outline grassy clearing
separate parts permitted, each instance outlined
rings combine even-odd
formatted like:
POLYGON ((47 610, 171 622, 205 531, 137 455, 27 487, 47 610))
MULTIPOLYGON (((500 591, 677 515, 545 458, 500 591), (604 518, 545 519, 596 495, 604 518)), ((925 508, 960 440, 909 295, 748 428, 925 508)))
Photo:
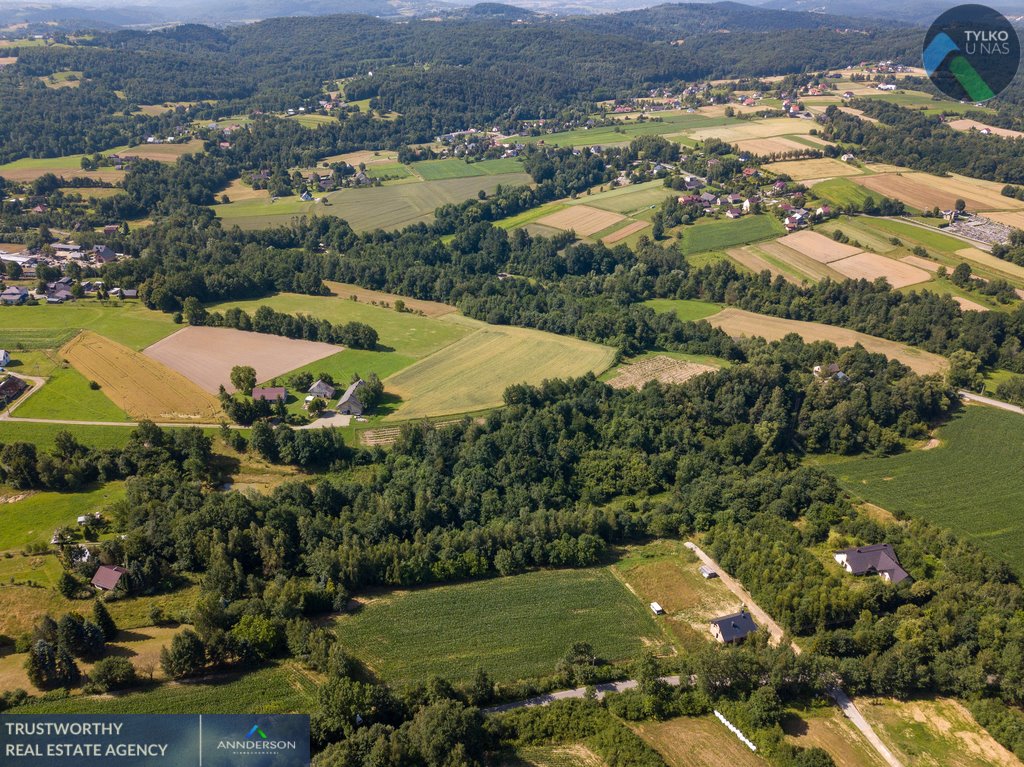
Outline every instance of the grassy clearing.
POLYGON ((681 244, 684 254, 713 250, 718 250, 774 237, 783 233, 782 225, 771 215, 752 215, 733 220, 711 221, 702 221, 692 226, 684 227, 681 244))
POLYGON ((13 420, 0 420, 0 443, 18 441, 31 442, 43 451, 54 448, 56 435, 62 431, 69 431, 83 444, 99 449, 118 448, 126 445, 132 429, 120 426, 72 425, 37 423, 13 420))
POLYGON ((642 303, 659 313, 674 312, 681 321, 696 321, 712 315, 720 311, 722 307, 713 303, 696 300, 652 299, 642 303))
POLYGON ((665 198, 678 194, 675 190, 665 187, 662 182, 657 180, 634 185, 611 189, 607 191, 582 196, 573 201, 566 203, 570 205, 583 205, 621 214, 628 215, 660 205, 665 198))
POLYGON ((468 680, 479 666, 500 682, 550 674, 573 641, 589 641, 599 656, 612 661, 630 660, 648 641, 660 641, 660 632, 646 608, 606 569, 585 570, 545 571, 462 584, 391 593, 369 600, 358 613, 337 618, 334 623, 340 642, 386 682, 416 683, 436 674, 456 682, 468 680))
POLYGON ((834 205, 840 206, 853 205, 861 206, 868 197, 874 197, 877 203, 879 197, 872 194, 863 187, 845 178, 833 178, 814 185, 810 190, 814 195, 834 205))
POLYGON ((549 134, 533 137, 515 137, 515 141, 523 143, 543 143, 550 146, 569 147, 622 144, 627 143, 637 136, 646 135, 666 135, 694 129, 700 129, 729 124, 737 121, 722 117, 710 117, 682 112, 658 114, 660 119, 640 121, 627 119, 620 121, 617 125, 549 134))
POLYGON ((58 305, 16 306, 0 307, 0 347, 10 350, 58 348, 81 330, 90 330, 135 350, 140 350, 176 331, 180 326, 174 324, 171 315, 149 310, 139 302, 113 303, 105 305, 90 298, 79 301, 58 305))
POLYGON ((378 331, 380 346, 386 350, 375 354, 391 352, 414 358, 424 357, 458 340, 472 331, 470 327, 446 318, 434 319, 384 308, 361 301, 354 301, 342 296, 311 296, 287 293, 281 293, 270 297, 212 305, 210 309, 222 311, 235 305, 253 314, 259 306, 268 306, 277 311, 292 314, 302 313, 337 323, 356 321, 369 324, 378 331))
POLYGON ((483 170, 478 169, 475 165, 460 159, 452 158, 451 159, 429 160, 416 163, 409 167, 425 181, 432 181, 486 175, 483 170))
POLYGON ((992 738, 959 702, 951 699, 938 698, 929 700, 903 701, 872 699, 861 703, 860 710, 897 757, 908 767, 1019 767, 1020 761, 992 738))
POLYGON ((589 372, 600 374, 612 364, 616 353, 613 349, 575 339, 524 328, 485 326, 476 332, 392 376, 385 381, 387 391, 401 398, 402 402, 393 418, 407 419, 463 413, 500 406, 505 388, 516 383, 540 384, 546 378, 579 376, 589 372))
POLYGON ((52 352, 15 352, 10 369, 20 374, 46 377, 46 384, 17 406, 16 417, 124 422, 129 420, 126 414, 107 398, 103 392, 91 389, 86 378, 52 352))
POLYGON ((233 674, 196 682, 165 684, 148 691, 111 696, 94 697, 76 696, 61 700, 45 701, 20 707, 17 712, 28 714, 56 714, 69 713, 84 714, 235 713, 242 711, 255 714, 312 712, 316 704, 316 680, 294 663, 287 662, 240 675, 233 674))
POLYGON ((991 554, 1009 563, 1019 575, 1024 575, 1024 552, 1020 544, 1024 531, 1024 520, 1018 511, 1024 504, 1024 486, 1013 479, 1020 475, 1024 443, 1024 416, 981 406, 972 406, 936 432, 941 446, 927 451, 915 451, 888 458, 865 458, 838 462, 827 466, 847 491, 859 498, 896 513, 919 517, 947 527, 971 540, 991 554))
MULTIPOLYGON (((92 489, 72 493, 38 492, 16 501, 0 504, 0 550, 20 548, 29 543, 39 542, 48 543, 55 529, 65 525, 74 525, 77 517, 84 514, 103 509, 115 501, 125 497, 122 483, 109 483, 92 489)), ((8 491, 7 498, 20 495, 20 491, 8 491)))
POLYGON ((660 753, 669 767, 760 767, 766 767, 769 763, 752 752, 715 718, 711 715, 702 717, 684 717, 661 722, 648 722, 631 725, 635 732, 660 753))
POLYGON ((837 767, 885 767, 886 764, 861 734, 837 708, 830 706, 826 708, 805 709, 787 712, 782 723, 788 741, 802 748, 818 747, 823 749, 831 755, 837 767))

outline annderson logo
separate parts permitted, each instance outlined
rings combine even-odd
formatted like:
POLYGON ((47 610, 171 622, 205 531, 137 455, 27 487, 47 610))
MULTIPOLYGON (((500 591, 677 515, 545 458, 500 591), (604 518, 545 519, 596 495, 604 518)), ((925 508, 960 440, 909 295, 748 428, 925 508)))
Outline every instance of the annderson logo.
POLYGON ((271 739, 257 722, 249 730, 243 739, 222 738, 217 743, 217 751, 226 751, 237 757, 248 756, 261 756, 274 755, 296 750, 298 745, 296 741, 271 739))
POLYGON ((967 4, 955 7, 943 13, 931 26, 925 38, 923 48, 923 65, 931 80, 940 91, 953 99, 980 102, 993 98, 1008 86, 1017 73, 1020 61, 1020 42, 1012 25, 1002 14, 988 7, 975 4, 967 4))

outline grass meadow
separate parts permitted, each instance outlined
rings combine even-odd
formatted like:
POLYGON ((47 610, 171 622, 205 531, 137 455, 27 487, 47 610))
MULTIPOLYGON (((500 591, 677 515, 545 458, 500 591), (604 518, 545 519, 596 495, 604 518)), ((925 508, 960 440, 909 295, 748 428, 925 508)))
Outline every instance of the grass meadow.
POLYGON ((478 668, 484 668, 497 682, 553 674, 557 662, 574 641, 589 641, 599 656, 613 662, 631 659, 651 640, 661 641, 660 630, 647 609, 607 568, 583 570, 544 571, 468 583, 390 593, 369 600, 357 613, 337 618, 334 623, 341 644, 363 662, 382 680, 397 684, 424 681, 435 674, 456 682, 469 680, 478 668))
POLYGON ((683 112, 663 113, 656 118, 641 121, 624 119, 616 125, 527 137, 515 137, 515 141, 523 143, 543 143, 550 146, 569 147, 604 145, 628 143, 637 136, 646 135, 664 135, 678 133, 693 129, 709 128, 735 122, 733 119, 722 117, 711 117, 683 112))
POLYGON ((720 311, 722 307, 717 304, 698 300, 652 299, 642 303, 658 313, 673 312, 681 321, 696 321, 710 316, 720 311))
POLYGON ((100 390, 92 390, 85 376, 63 361, 56 352, 48 351, 14 352, 10 369, 19 374, 45 377, 47 383, 17 406, 15 417, 122 422, 130 420, 126 414, 119 408, 100 390))
MULTIPOLYGON (((113 482, 82 491, 72 493, 36 492, 14 502, 0 504, 0 550, 19 549, 29 543, 40 542, 47 543, 56 528, 67 525, 74 525, 78 516, 100 510, 125 496, 122 483, 113 482)), ((8 491, 9 496, 18 491, 8 491)))
POLYGON ((0 347, 13 352, 19 349, 53 349, 62 346, 81 330, 90 330, 135 350, 141 350, 181 328, 173 322, 171 315, 151 310, 138 302, 113 303, 103 304, 93 299, 84 300, 57 305, 15 306, 0 307, 0 347))
POLYGON ((712 250, 717 250, 783 235, 783 228, 780 222, 771 215, 749 215, 736 220, 703 221, 682 229, 681 246, 684 254, 688 254, 712 250))
POLYGON ((943 526, 972 541, 990 554, 1010 564, 1018 574, 1024 576, 1024 552, 1019 544, 1024 534, 1024 520, 1018 511, 1024 506, 1024 486, 1019 482, 1024 452, 1024 416, 981 406, 971 406, 935 433, 941 445, 925 452, 918 450, 887 458, 861 458, 824 465, 852 495, 900 515, 922 518, 943 526))

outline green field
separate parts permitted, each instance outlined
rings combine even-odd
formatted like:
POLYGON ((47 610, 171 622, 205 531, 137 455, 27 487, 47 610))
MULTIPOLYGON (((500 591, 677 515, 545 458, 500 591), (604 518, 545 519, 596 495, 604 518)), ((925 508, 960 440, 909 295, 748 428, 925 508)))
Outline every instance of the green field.
POLYGON ((1009 563, 1019 575, 1024 575, 1024 518, 1019 512, 1024 506, 1024 485, 1019 481, 1024 453, 1024 416, 981 406, 971 406, 935 433, 941 446, 925 451, 919 450, 888 458, 861 458, 825 465, 851 494, 896 513, 927 519, 966 537, 991 554, 1009 563))
POLYGON ((43 451, 54 448, 56 435, 62 431, 71 431, 81 443, 97 449, 118 448, 127 444, 132 428, 119 426, 79 425, 72 426, 59 424, 37 423, 13 420, 0 420, 0 443, 19 441, 31 442, 43 451))
POLYGON ((455 682, 468 680, 477 668, 483 668, 498 682, 552 674, 558 661, 574 641, 590 641, 599 656, 614 662, 633 658, 644 645, 644 640, 664 641, 647 608, 606 569, 585 570, 543 571, 503 578, 394 593, 368 601, 357 614, 337 618, 335 624, 340 643, 386 682, 414 684, 436 674, 455 682))
POLYGON ((841 206, 852 205, 861 206, 868 197, 872 197, 877 202, 883 198, 860 185, 853 182, 846 178, 838 177, 811 186, 811 191, 815 196, 824 200, 833 205, 841 206))
POLYGON ((566 204, 573 205, 584 205, 618 213, 628 215, 660 205, 665 198, 679 194, 674 190, 666 187, 662 181, 657 180, 639 184, 611 189, 607 191, 589 195, 584 195, 566 204))
POLYGON ((516 142, 527 143, 542 142, 549 146, 570 147, 619 144, 627 143, 637 136, 644 135, 662 135, 680 133, 686 130, 712 127, 737 122, 732 119, 723 117, 719 118, 687 113, 672 113, 661 115, 658 119, 641 122, 633 121, 623 121, 618 125, 576 130, 565 132, 526 137, 516 137, 516 142))
POLYGON ((240 711, 255 714, 312 712, 316 705, 316 679, 296 664, 287 662, 240 675, 222 675, 209 680, 158 686, 149 691, 116 696, 76 696, 54 701, 45 701, 20 707, 16 712, 26 714, 59 714, 64 713, 87 714, 236 713, 240 711))
POLYGON ((784 231, 781 223, 771 215, 749 215, 735 220, 704 221, 682 228, 683 236, 681 242, 683 253, 688 254, 726 248, 758 241, 781 235, 784 231))
POLYGON ((696 321, 718 313, 722 307, 717 304, 698 300, 652 299, 642 303, 659 313, 674 312, 681 321, 696 321))
POLYGON ((927 248, 933 249, 941 252, 950 252, 969 247, 969 243, 934 230, 931 230, 895 220, 878 218, 864 219, 868 226, 899 238, 918 242, 927 248))
POLYGON ((533 179, 526 173, 507 173, 463 178, 448 178, 440 180, 397 184, 365 188, 349 188, 329 193, 325 197, 329 204, 302 201, 296 196, 275 200, 261 199, 241 200, 224 205, 217 205, 212 208, 227 227, 237 225, 244 229, 256 229, 287 224, 295 217, 303 215, 329 215, 345 219, 356 231, 390 230, 432 220, 434 212, 441 205, 461 202, 475 197, 480 190, 492 194, 498 186, 517 186, 531 184, 533 179))
POLYGON ((365 171, 366 175, 372 178, 409 179, 414 178, 414 174, 408 165, 395 162, 396 163, 384 163, 373 165, 368 165, 365 171))
POLYGON ((497 407, 503 403, 503 393, 509 385, 520 383, 540 384, 544 379, 580 376, 590 372, 599 374, 612 365, 616 350, 576 339, 524 328, 489 326, 479 323, 480 330, 393 375, 384 382, 387 391, 403 400, 393 418, 409 419, 462 413, 497 407))
POLYGON ((479 176, 523 173, 522 163, 516 158, 504 158, 470 163, 462 159, 453 158, 447 159, 422 161, 409 166, 413 172, 417 174, 426 181, 431 181, 479 176))
POLYGON ((171 315, 147 309, 144 305, 135 301, 125 303, 104 305, 93 299, 84 300, 57 305, 15 306, 0 307, 0 347, 13 351, 19 349, 57 349, 83 329, 88 329, 136 350, 140 350, 181 328, 174 324, 171 315))
MULTIPOLYGON (((75 524, 77 516, 104 508, 111 503, 124 497, 124 490, 121 483, 109 483, 94 489, 72 493, 38 492, 16 502, 0 504, 0 550, 19 548, 31 542, 48 542, 55 529, 61 526, 75 524)), ((9 495, 19 491, 8 491, 9 495)))
POLYGON ((100 391, 91 389, 86 378, 71 366, 61 362, 56 353, 35 351, 23 352, 15 351, 9 369, 19 374, 46 377, 46 384, 18 405, 15 416, 19 418, 36 418, 102 421, 129 421, 128 416, 100 391))

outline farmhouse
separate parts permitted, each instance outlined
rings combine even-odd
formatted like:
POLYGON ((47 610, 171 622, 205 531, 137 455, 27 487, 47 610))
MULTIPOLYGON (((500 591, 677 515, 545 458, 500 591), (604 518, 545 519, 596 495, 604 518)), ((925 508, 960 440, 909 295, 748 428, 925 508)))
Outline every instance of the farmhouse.
POLYGON ((717 618, 710 622, 711 632, 717 641, 728 644, 740 641, 758 629, 751 616, 745 609, 741 609, 738 613, 717 618))
POLYGON ((26 387, 26 382, 15 376, 7 375, 0 383, 0 404, 5 405, 17 398, 23 392, 26 387))
POLYGON ((4 350, 0 350, 0 367, 6 367, 10 362, 10 356, 8 351, 4 350))
POLYGON ((726 213, 727 218, 732 219, 736 219, 742 216, 742 212, 739 208, 730 208, 726 213))
POLYGON ((22 304, 28 299, 29 293, 27 289, 19 286, 11 286, 0 292, 0 302, 6 305, 15 305, 22 304))
POLYGON ((92 253, 94 262, 104 264, 116 261, 116 254, 108 245, 96 245, 93 249, 92 253))
POLYGON ((255 400, 265 400, 271 402, 282 402, 286 401, 287 396, 285 387, 254 387, 252 391, 252 398, 255 400))
POLYGON ((877 574, 889 583, 897 584, 911 577, 901 566, 892 546, 886 543, 868 546, 852 548, 841 550, 834 553, 834 559, 849 572, 856 576, 872 574, 877 574))
POLYGON ((93 586, 100 590, 107 591, 111 591, 117 588, 120 584, 122 579, 127 573, 125 568, 118 566, 102 565, 98 569, 93 577, 91 582, 93 586))
POLYGON ((335 387, 325 382, 322 379, 317 381, 309 388, 307 393, 316 397, 320 397, 326 399, 334 398, 336 390, 335 387))
POLYGON ((359 397, 360 391, 367 386, 361 378, 351 384, 346 390, 341 397, 337 409, 338 413, 344 415, 362 415, 365 409, 359 397))

